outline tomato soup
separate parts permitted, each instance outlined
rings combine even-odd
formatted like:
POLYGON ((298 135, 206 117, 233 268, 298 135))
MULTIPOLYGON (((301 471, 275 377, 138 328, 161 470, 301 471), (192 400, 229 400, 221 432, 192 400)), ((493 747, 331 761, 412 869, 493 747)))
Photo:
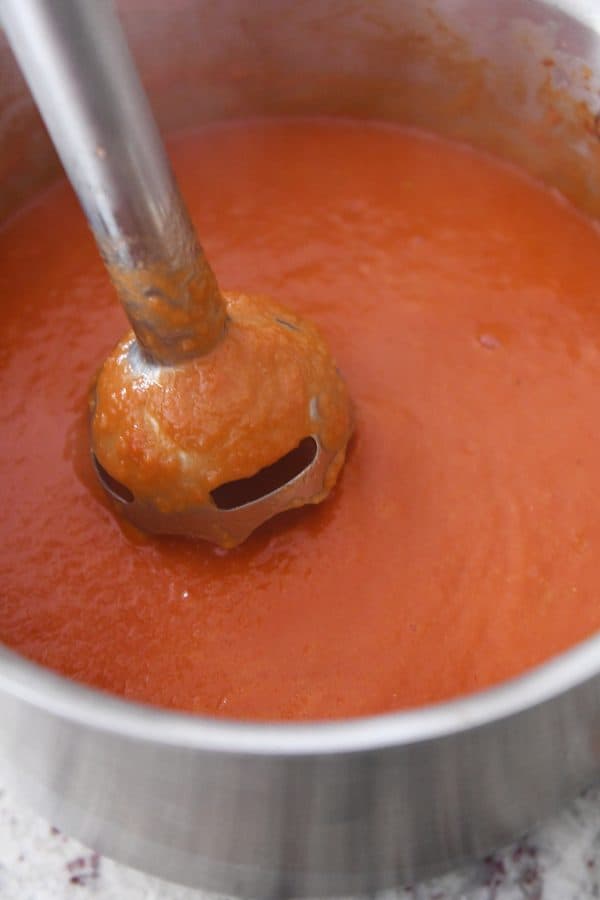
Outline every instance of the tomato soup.
POLYGON ((75 199, 65 183, 55 185, 0 231, 1 407, 0 640, 26 656, 77 680, 137 701, 217 716, 262 720, 316 719, 355 716, 421 705, 465 694, 516 675, 589 635, 600 626, 600 356, 599 231, 556 193, 497 160, 426 134, 385 125, 323 120, 289 120, 218 125, 173 140, 173 167, 223 289, 269 295, 319 325, 347 381, 354 403, 356 429, 344 470, 332 495, 322 505, 288 513, 262 527, 242 547, 228 551, 186 540, 148 538, 123 525, 96 483, 90 462, 86 396, 97 368, 127 327, 75 199))

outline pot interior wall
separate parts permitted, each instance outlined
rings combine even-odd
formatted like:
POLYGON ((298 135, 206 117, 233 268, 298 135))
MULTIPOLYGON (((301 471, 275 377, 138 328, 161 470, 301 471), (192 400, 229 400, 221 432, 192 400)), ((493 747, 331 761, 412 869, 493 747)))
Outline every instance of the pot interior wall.
MULTIPOLYGON (((206 121, 243 116, 324 114, 398 121, 424 127, 465 140, 511 160, 558 187, 578 205, 596 216, 600 211, 600 17, 585 0, 422 0, 306 0, 302 4, 287 0, 182 0, 174 5, 151 0, 119 0, 119 8, 162 128, 167 132, 192 127, 206 121)), ((4 40, 0 34, 0 218, 10 214, 59 172, 58 162, 4 40)))

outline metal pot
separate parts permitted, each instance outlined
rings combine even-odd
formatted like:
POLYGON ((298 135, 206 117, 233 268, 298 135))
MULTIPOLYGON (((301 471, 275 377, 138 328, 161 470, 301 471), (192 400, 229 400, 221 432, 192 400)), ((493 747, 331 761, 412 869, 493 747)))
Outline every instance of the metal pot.
MULTIPOLYGON (((44 815, 101 852, 158 875, 188 884, 261 898, 367 892, 449 866, 504 843, 553 810, 600 770, 600 635, 521 678, 467 698, 411 712, 319 725, 259 725, 217 721, 139 706, 77 685, 0 648, 0 749, 19 789, 44 815)), ((169 130, 223 117, 309 113, 379 118, 415 123, 463 139, 510 159, 553 184, 591 214, 600 211, 600 8, 594 0, 321 0, 182 0, 174 4, 135 0, 121 4, 127 29, 162 127, 169 130)), ((0 214, 7 215, 58 173, 58 164, 5 44, 0 45, 0 214)))

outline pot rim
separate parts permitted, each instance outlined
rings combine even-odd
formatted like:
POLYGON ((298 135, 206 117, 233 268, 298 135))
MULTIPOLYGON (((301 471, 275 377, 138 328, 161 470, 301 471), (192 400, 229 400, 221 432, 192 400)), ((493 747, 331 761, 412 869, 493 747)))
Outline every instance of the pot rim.
POLYGON ((0 643, 0 691, 31 706, 73 724, 86 726, 121 738, 200 751, 261 756, 309 756, 370 751, 437 739, 484 726, 543 704, 591 679, 600 672, 600 631, 591 637, 523 674, 467 696, 418 708, 350 719, 302 722, 263 722, 223 719, 161 708, 134 702, 72 680, 25 658, 0 643))

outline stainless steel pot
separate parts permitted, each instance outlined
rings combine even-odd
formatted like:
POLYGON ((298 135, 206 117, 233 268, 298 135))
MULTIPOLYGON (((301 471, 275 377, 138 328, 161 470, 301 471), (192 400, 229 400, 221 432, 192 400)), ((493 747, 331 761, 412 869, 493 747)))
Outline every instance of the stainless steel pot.
MULTIPOLYGON (((412 712, 313 726, 226 723, 138 706, 71 683, 0 647, 0 749, 18 789, 47 817, 101 852, 172 880, 260 898, 367 892, 443 868, 506 842, 555 808, 600 770, 600 639, 599 635, 522 678, 468 698, 412 712)), ((600 212, 600 4, 595 0, 317 0, 180 0, 176 3, 131 0, 121 5, 129 34, 162 126, 168 130, 212 119, 252 114, 312 113, 381 118, 415 123, 464 139, 511 159, 558 187, 588 212, 600 212)), ((58 165, 5 44, 0 47, 0 212, 5 216, 58 173, 58 165)))

